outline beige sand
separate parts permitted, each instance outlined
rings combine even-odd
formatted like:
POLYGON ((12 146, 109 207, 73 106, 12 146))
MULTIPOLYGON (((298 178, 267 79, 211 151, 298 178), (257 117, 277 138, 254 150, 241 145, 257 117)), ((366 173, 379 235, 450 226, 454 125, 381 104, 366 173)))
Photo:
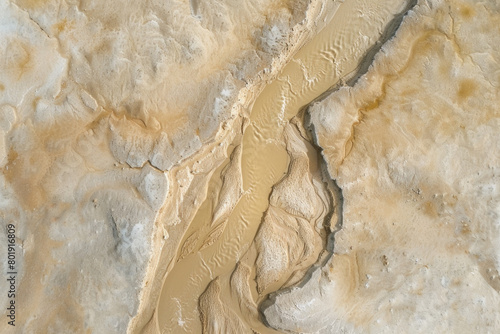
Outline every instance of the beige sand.
POLYGON ((336 236, 334 256, 321 268, 314 269, 311 280, 299 288, 278 293, 263 313, 271 326, 286 332, 329 333, 492 333, 500 331, 500 228, 499 130, 500 126, 499 28, 500 10, 497 2, 455 1, 420 1, 406 18, 393 39, 386 43, 366 74, 353 87, 345 86, 310 108, 309 113, 330 174, 341 188, 344 199, 342 228, 336 236))
MULTIPOLYGON (((362 1, 346 1, 334 5, 334 15, 327 27, 302 48, 274 81, 267 85, 254 104, 250 116, 250 123, 244 133, 242 142, 241 172, 243 179, 243 195, 229 217, 223 233, 211 246, 202 250, 194 249, 192 254, 186 256, 181 247, 177 255, 185 257, 178 262, 167 276, 158 306, 158 320, 161 333, 197 333, 201 331, 198 309, 198 298, 209 282, 219 276, 229 274, 251 244, 267 208, 271 189, 287 172, 289 157, 285 145, 283 132, 290 119, 304 106, 356 70, 362 57, 368 49, 380 36, 388 21, 396 14, 403 10, 405 3, 401 1, 388 1, 375 4, 362 1), (371 17, 364 17, 359 13, 365 13, 371 17)), ((192 235, 211 222, 215 200, 220 182, 219 169, 212 178, 207 199, 193 222, 197 228, 189 229, 184 239, 192 244, 192 235)), ((259 323, 254 319, 249 319, 249 315, 236 311, 249 324, 259 323)), ((221 296, 230 296, 229 286, 222 284, 221 296)), ((244 262, 251 266, 255 258, 256 254, 246 256, 244 262)), ((252 291, 255 302, 263 300, 256 291, 252 291)), ((201 245, 206 237, 196 236, 201 245)), ((257 325, 260 332, 268 331, 261 325, 257 325)), ((311 159, 313 165, 316 159, 311 159)))
MULTIPOLYGON (((297 44, 314 31, 313 24, 320 11, 320 1, 289 1, 230 1, 214 6, 207 2, 194 5, 186 1, 133 1, 30 1, 1 1, 0 4, 0 68, 0 217, 2 225, 17 224, 18 302, 19 310, 16 329, 0 322, 0 331, 43 332, 85 332, 124 333, 136 323, 139 327, 151 317, 149 295, 156 301, 167 265, 162 267, 158 250, 164 245, 165 253, 177 248, 193 210, 203 200, 210 175, 223 161, 241 120, 242 110, 267 79, 275 75, 297 44)), ((231 201, 222 200, 218 215, 231 206, 231 201)), ((230 198, 234 189, 226 188, 221 199, 230 198)), ((7 281, 0 280, 0 291, 5 292, 7 281)), ((6 297, 0 303, 5 314, 6 297)), ((6 236, 1 233, 0 242, 4 243, 6 236)))

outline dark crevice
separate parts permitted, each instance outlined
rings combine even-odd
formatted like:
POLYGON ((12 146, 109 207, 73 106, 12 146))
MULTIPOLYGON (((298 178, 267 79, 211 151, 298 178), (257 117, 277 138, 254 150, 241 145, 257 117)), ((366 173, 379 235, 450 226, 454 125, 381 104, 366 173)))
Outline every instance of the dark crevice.
POLYGON ((265 318, 264 311, 274 304, 278 295, 285 294, 294 289, 303 287, 311 278, 314 272, 324 266, 330 260, 334 253, 335 239, 335 234, 342 229, 343 223, 343 209, 344 199, 342 191, 337 182, 330 174, 327 167, 327 163, 322 153, 323 149, 319 146, 314 127, 310 119, 309 107, 323 100, 339 89, 344 86, 354 86, 362 76, 367 73, 377 54, 381 50, 382 46, 394 36, 408 12, 417 4, 418 0, 410 0, 402 11, 394 16, 394 18, 388 23, 380 37, 374 45, 367 50, 355 71, 349 73, 328 89, 313 100, 308 104, 301 108, 297 116, 303 120, 304 127, 308 132, 310 142, 317 150, 322 172, 323 180, 327 185, 331 198, 331 205, 330 210, 325 219, 325 228, 331 230, 327 237, 326 246, 325 250, 319 255, 318 261, 307 270, 302 280, 293 286, 281 289, 268 295, 266 299, 259 304, 259 312, 260 320, 267 326, 272 328, 265 318))
MULTIPOLYGON (((329 185, 329 189, 333 197, 334 210, 337 220, 336 225, 328 237, 328 241, 326 249, 330 254, 333 254, 334 248, 335 234, 342 228, 343 222, 343 206, 344 198, 342 193, 342 189, 338 186, 337 181, 332 177, 328 171, 327 164, 322 153, 322 149, 319 145, 315 130, 310 118, 309 108, 316 103, 322 101, 343 86, 354 86, 362 76, 367 73, 375 58, 377 53, 381 50, 382 46, 390 40, 395 34, 399 28, 404 18, 413 7, 417 4, 418 0, 410 0, 402 11, 394 16, 394 18, 388 23, 380 37, 374 45, 365 53, 355 71, 350 73, 329 89, 321 94, 310 103, 302 108, 300 113, 303 113, 303 123, 310 136, 310 142, 317 150, 321 159, 321 166, 324 179, 329 185)), ((329 260, 329 256, 325 262, 329 260)))
MULTIPOLYGON (((377 54, 386 43, 391 39, 392 39, 399 28, 404 18, 408 13, 418 2, 418 0, 409 0, 406 6, 400 13, 396 14, 392 20, 387 24, 380 37, 365 53, 361 58, 361 60, 355 70, 347 74, 337 82, 310 102, 310 103, 303 107, 303 109, 307 109, 314 104, 323 100, 342 87, 346 86, 353 87, 363 75, 367 73, 377 54)), ((306 111, 306 121, 308 116, 306 111)), ((305 123, 307 126, 308 122, 305 123)))
POLYGON ((368 72, 368 70, 373 62, 377 53, 381 50, 382 46, 391 39, 399 28, 404 18, 411 9, 417 4, 418 0, 409 0, 407 4, 403 10, 399 13, 395 15, 393 19, 388 23, 378 41, 371 47, 368 50, 362 58, 361 62, 358 66, 356 70, 354 75, 345 82, 346 85, 351 87, 355 85, 359 79, 361 77, 368 72))

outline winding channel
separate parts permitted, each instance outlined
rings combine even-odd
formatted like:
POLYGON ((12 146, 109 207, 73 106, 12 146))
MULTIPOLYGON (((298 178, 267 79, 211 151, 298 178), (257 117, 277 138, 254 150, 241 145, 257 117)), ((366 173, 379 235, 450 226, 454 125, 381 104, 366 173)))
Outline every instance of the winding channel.
MULTIPOLYGON (((406 7, 407 2, 400 0, 371 1, 367 0, 348 0, 336 2, 328 23, 316 36, 300 49, 275 80, 267 85, 254 103, 250 116, 250 122, 242 137, 241 171, 244 193, 229 217, 228 222, 221 237, 209 247, 188 255, 176 263, 164 281, 161 296, 157 306, 157 322, 161 333, 201 333, 201 325, 197 308, 199 297, 213 278, 230 273, 241 256, 246 252, 255 236, 263 215, 268 206, 268 199, 272 188, 287 172, 289 160, 283 139, 283 130, 287 123, 305 106, 357 71, 363 66, 360 62, 379 39, 388 23, 406 7)), ((229 159, 215 171, 210 182, 206 199, 190 226, 188 232, 211 222, 214 206, 213 196, 217 196, 222 183, 220 174, 229 159)), ((276 333, 271 328, 258 328, 263 333, 276 333)))

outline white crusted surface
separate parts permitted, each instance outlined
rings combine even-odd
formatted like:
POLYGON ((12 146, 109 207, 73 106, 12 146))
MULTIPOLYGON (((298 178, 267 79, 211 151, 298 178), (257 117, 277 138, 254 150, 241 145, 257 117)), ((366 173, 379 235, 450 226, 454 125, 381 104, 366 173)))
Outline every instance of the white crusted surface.
POLYGON ((344 197, 342 230, 336 235, 335 256, 302 287, 278 294, 274 303, 263 312, 272 327, 295 332, 333 333, 337 331, 391 333, 451 332, 455 333, 494 332, 500 330, 500 282, 498 274, 500 268, 499 173, 499 119, 498 32, 499 8, 492 2, 483 3, 451 1, 421 1, 405 20, 394 39, 385 45, 367 74, 352 87, 344 87, 310 109, 311 118, 331 176, 336 179, 344 197))

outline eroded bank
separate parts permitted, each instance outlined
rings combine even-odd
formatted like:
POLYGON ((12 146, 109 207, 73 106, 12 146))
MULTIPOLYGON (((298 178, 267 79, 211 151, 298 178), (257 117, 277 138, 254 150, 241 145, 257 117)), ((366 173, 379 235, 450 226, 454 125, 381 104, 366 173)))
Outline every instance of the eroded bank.
POLYGON ((205 200, 193 223, 200 228, 189 228, 177 252, 176 263, 166 277, 157 313, 160 333, 211 331, 215 328, 225 328, 228 332, 254 329, 260 332, 273 332, 259 321, 257 304, 264 300, 267 294, 300 281, 308 268, 321 258, 327 245, 327 238, 337 221, 330 213, 334 204, 332 192, 326 183, 317 153, 303 127, 301 118, 294 118, 304 106, 339 83, 364 70, 370 49, 383 37, 389 23, 408 9, 408 3, 401 1, 388 1, 375 4, 364 1, 346 1, 334 8, 333 18, 323 30, 301 49, 275 80, 268 84, 254 103, 240 140, 232 143, 238 150, 212 176, 205 200), (227 217, 216 223, 220 206, 225 207, 227 217), (222 196, 225 187, 232 187, 229 198, 222 196), (238 169, 230 179, 227 174, 234 169, 238 169), (202 226, 211 226, 202 233, 202 226))

